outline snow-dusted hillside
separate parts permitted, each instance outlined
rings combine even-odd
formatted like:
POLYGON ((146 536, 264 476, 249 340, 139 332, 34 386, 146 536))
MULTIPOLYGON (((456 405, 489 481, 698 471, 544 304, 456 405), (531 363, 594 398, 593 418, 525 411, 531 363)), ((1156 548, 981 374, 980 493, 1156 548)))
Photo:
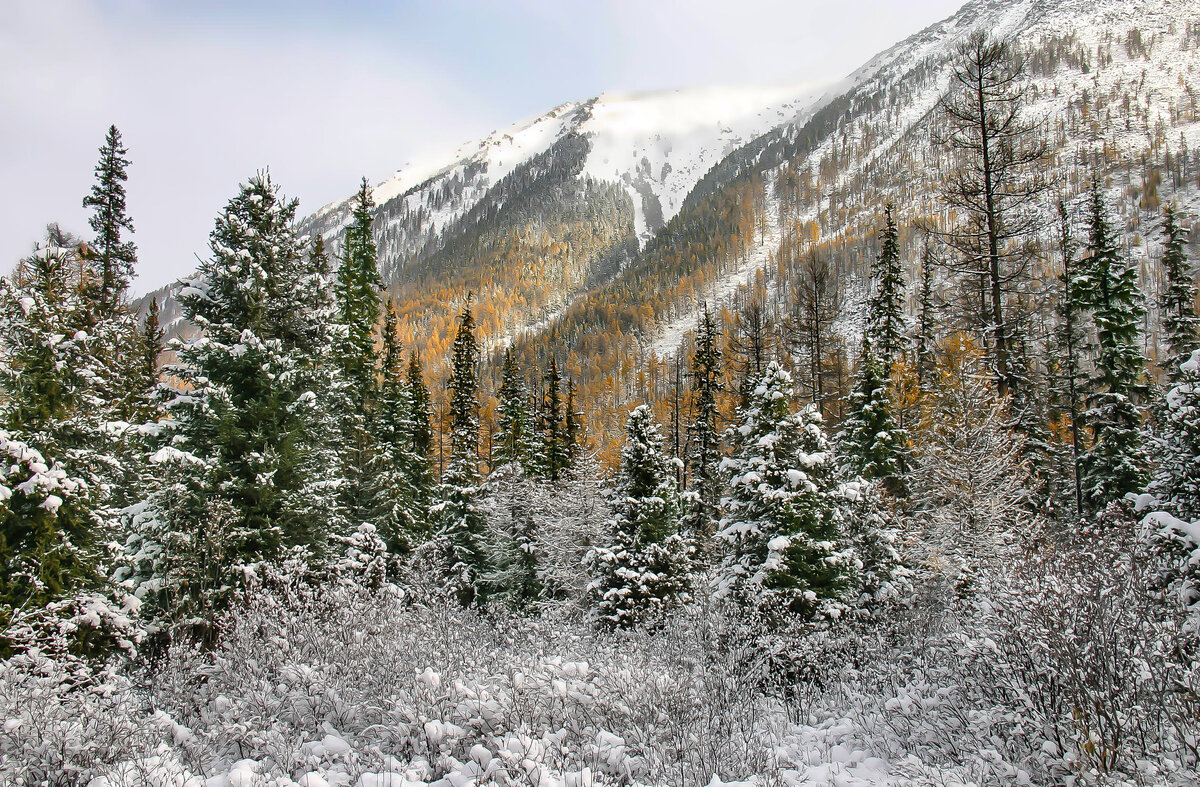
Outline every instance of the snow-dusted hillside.
MULTIPOLYGON (((426 158, 408 165, 373 188, 379 219, 377 230, 385 239, 381 246, 381 269, 393 278, 415 256, 434 251, 447 229, 466 216, 497 183, 571 133, 583 136, 589 148, 579 176, 623 184, 633 202, 637 237, 643 243, 675 215, 696 182, 729 152, 782 123, 804 116, 827 88, 821 84, 761 88, 708 88, 629 95, 605 94, 591 100, 565 103, 537 118, 464 145, 450 154, 426 158)), ((350 215, 348 201, 325 206, 304 222, 312 231, 324 233, 335 245, 350 215)))
MULTIPOLYGON (((975 29, 1013 39, 1034 61, 1029 68, 1033 99, 1025 112, 1045 122, 1047 143, 1064 172, 1050 176, 1057 190, 1069 197, 1076 190, 1068 182, 1067 170, 1079 171, 1079 152, 1098 149, 1119 177, 1111 179, 1110 197, 1120 217, 1134 227, 1140 222, 1136 202, 1150 173, 1151 152, 1195 150, 1200 144, 1196 82, 1200 73, 1199 4, 1184 0, 974 0, 952 15, 886 50, 850 75, 811 115, 782 125, 735 152, 723 163, 724 181, 701 187, 714 189, 754 169, 768 183, 786 167, 810 173, 819 183, 817 198, 795 205, 786 217, 774 199, 768 200, 767 219, 774 225, 748 256, 752 269, 766 269, 780 241, 780 222, 817 222, 823 240, 871 236, 884 202, 894 201, 900 224, 941 211, 939 173, 948 153, 933 143, 930 131, 942 122, 936 107, 948 84, 954 46, 975 29), (1090 64, 1081 68, 1065 56, 1046 65, 1047 53, 1069 50, 1090 64), (1103 119, 1103 132, 1097 135, 1088 118, 1103 119)), ((677 345, 684 327, 694 324, 697 304, 663 315, 662 332, 652 347, 659 354, 677 345)), ((754 272, 745 266, 710 284, 709 299, 727 303, 754 272)), ((1200 194, 1193 184, 1182 184, 1175 197, 1192 213, 1200 194)), ((1145 257, 1145 247, 1130 252, 1145 257)))

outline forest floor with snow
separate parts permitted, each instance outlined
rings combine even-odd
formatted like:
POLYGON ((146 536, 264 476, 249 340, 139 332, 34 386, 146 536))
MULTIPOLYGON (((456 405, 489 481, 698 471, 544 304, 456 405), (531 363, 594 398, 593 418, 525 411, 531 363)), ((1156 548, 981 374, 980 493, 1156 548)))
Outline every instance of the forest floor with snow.
POLYGON ((593 784, 920 785, 1189 784, 1198 746, 1196 632, 1187 618, 1151 614, 1150 575, 1134 544, 1112 536, 1126 525, 1074 534, 1002 555, 1004 568, 981 569, 970 592, 928 579, 908 601, 868 618, 764 628, 730 608, 696 604, 651 631, 604 632, 557 605, 534 617, 495 608, 468 611, 409 577, 371 589, 344 577, 315 582, 301 571, 271 570, 228 616, 216 647, 181 645, 108 670, 34 651, 0 662, 0 780, 10 783, 224 787, 281 786, 456 787, 484 783, 574 787, 593 784))

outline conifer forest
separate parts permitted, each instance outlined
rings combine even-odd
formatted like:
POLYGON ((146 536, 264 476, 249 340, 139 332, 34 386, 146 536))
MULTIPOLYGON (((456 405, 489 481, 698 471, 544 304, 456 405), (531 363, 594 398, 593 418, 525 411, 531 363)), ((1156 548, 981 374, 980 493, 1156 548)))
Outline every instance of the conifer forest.
POLYGON ((87 226, 13 227, 32 251, 0 263, 0 784, 108 787, 437 787, 1089 785, 1184 787, 1200 775, 1200 6, 1189 0, 970 0, 957 14, 887 49, 832 89, 792 101, 769 122, 643 148, 621 118, 679 111, 689 94, 571 102, 408 179, 346 181, 345 201, 303 208, 265 165, 229 187, 202 254, 166 288, 135 291, 141 253, 125 189, 139 178, 139 152, 115 126, 89 116, 99 146, 91 189, 80 195, 87 226))

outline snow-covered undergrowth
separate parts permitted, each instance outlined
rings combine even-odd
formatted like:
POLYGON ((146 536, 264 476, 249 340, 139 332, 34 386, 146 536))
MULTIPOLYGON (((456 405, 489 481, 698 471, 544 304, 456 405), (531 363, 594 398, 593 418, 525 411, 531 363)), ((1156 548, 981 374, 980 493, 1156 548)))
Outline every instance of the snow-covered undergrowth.
POLYGON ((1143 550, 1128 519, 1117 518, 1093 531, 1022 538, 997 576, 976 576, 969 594, 925 566, 921 592, 908 603, 868 619, 766 632, 719 607, 692 608, 654 631, 604 632, 553 608, 541 617, 520 617, 501 609, 467 610, 408 579, 372 590, 350 582, 305 583, 298 574, 272 573, 229 615, 215 650, 176 645, 146 665, 109 673, 31 652, 0 664, 0 783, 199 786, 483 784, 559 785, 751 783, 809 785, 1185 784, 1196 766, 1200 736, 1200 671, 1196 666, 1196 629, 1165 601, 1152 551, 1143 550))

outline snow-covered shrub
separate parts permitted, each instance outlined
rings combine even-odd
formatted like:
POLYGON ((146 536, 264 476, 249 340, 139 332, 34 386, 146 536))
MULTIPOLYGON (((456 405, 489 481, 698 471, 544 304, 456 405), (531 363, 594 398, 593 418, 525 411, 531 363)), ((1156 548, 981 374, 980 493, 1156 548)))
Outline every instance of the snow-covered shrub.
POLYGON ((1134 539, 1131 524, 1114 508, 1100 523, 1080 532, 1047 534, 1001 570, 980 573, 974 594, 966 598, 908 608, 884 626, 858 627, 856 658, 844 660, 841 673, 806 700, 814 716, 845 720, 855 744, 891 761, 920 763, 913 775, 927 768, 954 771, 963 782, 1010 784, 1078 783, 1095 784, 1176 784, 1198 766, 1196 743, 1200 738, 1200 673, 1197 669, 1195 636, 1184 625, 1183 612, 1156 593, 1153 563, 1134 539))
POLYGON ((585 478, 564 478, 554 485, 525 473, 519 463, 509 463, 492 473, 487 482, 481 507, 487 518, 485 541, 490 569, 484 578, 488 597, 508 604, 516 609, 531 610, 562 601, 569 609, 580 609, 584 602, 588 577, 580 568, 589 551, 602 542, 604 524, 609 515, 598 481, 585 478))
POLYGON ((95 670, 84 662, 52 657, 34 649, 0 662, 0 718, 4 719, 0 732, 0 783, 16 785, 35 784, 63 785, 84 783, 122 764, 130 773, 134 763, 154 754, 155 747, 163 740, 158 724, 138 704, 127 680, 106 670, 95 670))
POLYGON ((366 775, 392 772, 422 782, 442 778, 504 784, 706 783, 715 775, 726 780, 773 770, 771 744, 784 720, 781 709, 759 691, 765 666, 757 654, 757 643, 717 610, 694 608, 666 623, 661 631, 599 632, 587 625, 547 616, 536 618, 461 608, 452 598, 413 604, 412 596, 386 584, 381 592, 344 586, 294 592, 279 589, 255 595, 231 615, 217 649, 208 652, 178 643, 146 682, 150 704, 187 730, 173 755, 197 774, 211 775, 249 769, 260 775, 299 779, 313 771, 329 783, 371 783, 366 775))

